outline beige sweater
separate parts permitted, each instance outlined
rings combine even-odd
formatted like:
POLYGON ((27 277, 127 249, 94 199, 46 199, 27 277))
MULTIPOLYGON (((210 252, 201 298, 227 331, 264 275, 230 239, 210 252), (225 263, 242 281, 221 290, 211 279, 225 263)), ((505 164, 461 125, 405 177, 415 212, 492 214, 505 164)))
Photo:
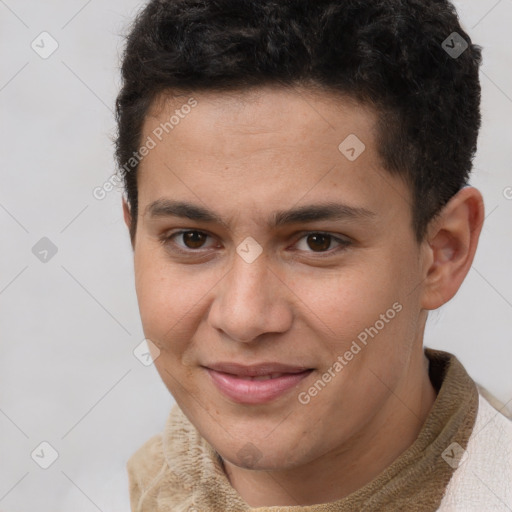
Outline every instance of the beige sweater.
MULTIPOLYGON (((267 507, 251 508, 230 484, 224 471, 221 458, 189 421, 177 405, 172 408, 163 433, 155 436, 145 443, 130 459, 127 466, 130 483, 130 499, 133 512, 298 512, 401 511, 414 512, 439 510, 445 491, 458 464, 449 463, 457 459, 457 450, 445 451, 453 442, 465 449, 474 427, 481 396, 476 385, 456 357, 448 353, 426 348, 425 352, 430 362, 429 375, 438 396, 415 442, 378 476, 366 485, 348 496, 331 503, 311 506, 267 507)), ((442 508, 447 511, 464 510, 456 508, 442 508)))

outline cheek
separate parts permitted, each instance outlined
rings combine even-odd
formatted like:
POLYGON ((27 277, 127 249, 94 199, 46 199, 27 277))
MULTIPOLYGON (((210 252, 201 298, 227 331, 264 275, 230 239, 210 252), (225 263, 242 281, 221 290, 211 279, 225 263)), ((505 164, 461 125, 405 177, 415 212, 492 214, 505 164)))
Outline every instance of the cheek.
POLYGON ((179 318, 184 316, 188 302, 187 297, 190 287, 180 284, 179 275, 172 267, 163 262, 158 250, 139 246, 136 251, 134 260, 135 268, 135 286, 141 319, 146 336, 160 346, 167 331, 171 335, 174 328, 179 328, 179 318))
POLYGON ((296 281, 292 288, 296 294, 304 302, 299 307, 309 312, 306 316, 316 318, 316 322, 328 337, 341 335, 345 338, 356 335, 360 330, 371 325, 400 298, 400 283, 393 277, 393 269, 383 264, 361 264, 350 268, 340 269, 334 272, 322 274, 318 273, 312 274, 296 281))
POLYGON ((141 319, 145 335, 163 350, 182 351, 191 338, 200 321, 206 305, 207 292, 213 287, 218 278, 209 271, 199 272, 191 266, 173 264, 165 258, 165 254, 160 248, 149 245, 137 249, 134 261, 135 267, 135 284, 141 319))

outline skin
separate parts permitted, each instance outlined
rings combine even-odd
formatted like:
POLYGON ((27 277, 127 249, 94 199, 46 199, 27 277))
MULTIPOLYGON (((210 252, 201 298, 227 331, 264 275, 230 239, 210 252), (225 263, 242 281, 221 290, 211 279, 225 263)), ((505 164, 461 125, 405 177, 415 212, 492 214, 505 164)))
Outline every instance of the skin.
MULTIPOLYGON (((415 240, 411 218, 411 191, 401 179, 386 172, 377 152, 374 129, 377 114, 349 98, 303 89, 288 90, 264 86, 256 90, 232 93, 193 93, 198 105, 142 160, 139 170, 139 216, 133 245, 137 295, 145 336, 155 344, 155 367, 186 416, 221 456, 229 482, 251 507, 306 505, 329 502, 346 496, 370 482, 414 442, 437 396, 428 378, 428 364, 422 346, 427 311, 436 309, 454 296, 472 264, 485 212, 481 194, 471 186, 461 190, 432 223, 422 244, 415 240), (315 369, 296 388, 268 403, 256 405, 237 404, 217 390, 203 366, 222 360, 250 364, 271 361, 315 369), (275 228, 267 226, 274 212, 325 202, 341 203, 373 212, 368 217, 300 222, 275 228), (298 400, 350 347, 359 334, 372 325, 397 302, 403 307, 306 406, 298 400), (214 211, 222 220, 221 224, 168 216, 153 217, 147 207, 159 198, 186 201, 214 211), (354 162, 349 161, 337 147, 350 134, 356 134, 367 148, 354 162), (264 251, 254 262, 246 263, 235 250, 250 235, 264 251), (174 233, 180 230, 197 230, 209 236, 194 241, 174 233), (319 241, 307 236, 319 232, 333 236, 319 241), (250 451, 252 460, 242 455, 250 451)), ((146 118, 142 140, 190 98, 161 96, 146 118)), ((129 207, 123 202, 125 223, 131 224, 129 207)))

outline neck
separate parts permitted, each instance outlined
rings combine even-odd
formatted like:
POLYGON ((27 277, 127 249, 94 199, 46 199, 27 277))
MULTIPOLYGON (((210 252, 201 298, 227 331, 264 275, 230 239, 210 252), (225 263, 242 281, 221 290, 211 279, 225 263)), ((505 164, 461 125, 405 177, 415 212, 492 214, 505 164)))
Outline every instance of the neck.
POLYGON ((344 441, 343 445, 332 451, 305 465, 285 470, 250 470, 238 467, 225 460, 223 462, 227 476, 232 486, 251 507, 287 506, 310 505, 332 502, 343 498, 361 488, 376 477, 414 443, 436 398, 436 394, 428 375, 428 360, 421 350, 416 361, 411 361, 409 373, 405 374, 400 386, 391 393, 386 403, 367 425, 353 437, 344 441))

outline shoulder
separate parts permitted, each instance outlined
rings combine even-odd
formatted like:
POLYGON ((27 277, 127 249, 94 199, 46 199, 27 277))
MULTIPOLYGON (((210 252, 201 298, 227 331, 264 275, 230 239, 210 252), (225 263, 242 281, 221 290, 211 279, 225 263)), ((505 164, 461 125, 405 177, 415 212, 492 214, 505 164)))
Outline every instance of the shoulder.
POLYGON ((482 510, 491 511, 510 511, 512 506, 512 421, 495 409, 479 390, 479 407, 475 423, 465 451, 461 456, 459 464, 448 485, 441 506, 438 510, 444 512, 478 512, 482 510))

